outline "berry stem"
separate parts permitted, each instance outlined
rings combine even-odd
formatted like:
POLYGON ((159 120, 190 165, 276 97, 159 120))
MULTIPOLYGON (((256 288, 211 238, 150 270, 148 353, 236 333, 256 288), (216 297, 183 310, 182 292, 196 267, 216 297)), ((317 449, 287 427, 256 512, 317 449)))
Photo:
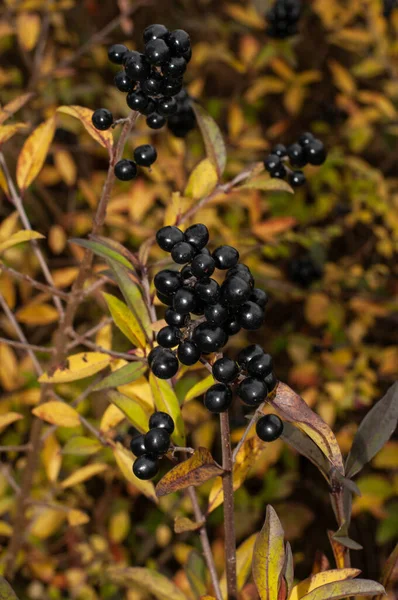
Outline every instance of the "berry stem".
POLYGON ((228 411, 220 413, 221 438, 222 454, 222 464, 224 471, 222 479, 224 499, 224 515, 225 549, 226 573, 228 596, 228 600, 237 600, 236 556, 236 540, 234 514, 233 466, 230 432, 229 416, 228 411))

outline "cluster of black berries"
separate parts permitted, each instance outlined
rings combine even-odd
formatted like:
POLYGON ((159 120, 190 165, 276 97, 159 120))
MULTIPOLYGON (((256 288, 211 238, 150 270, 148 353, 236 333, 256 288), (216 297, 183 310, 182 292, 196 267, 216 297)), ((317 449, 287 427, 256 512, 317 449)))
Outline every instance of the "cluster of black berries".
POLYGON ((177 105, 177 112, 168 119, 168 127, 175 137, 184 138, 196 125, 196 117, 191 105, 191 101, 185 89, 183 89, 176 95, 177 105))
POLYGON ((165 412, 158 411, 152 414, 149 420, 149 431, 144 435, 135 436, 131 441, 130 448, 134 455, 137 457, 133 465, 133 471, 137 478, 144 480, 152 479, 158 473, 159 467, 159 460, 163 455, 167 453, 170 447, 170 437, 174 430, 174 423, 172 418, 165 412))
POLYGON ((257 407, 262 403, 270 392, 274 390, 277 380, 273 371, 272 357, 268 354, 258 345, 254 344, 246 347, 240 352, 236 361, 225 356, 215 361, 212 367, 213 376, 219 382, 210 387, 207 391, 204 398, 204 404, 209 411, 217 414, 228 410, 232 402, 234 389, 241 400, 250 407, 257 407))
POLYGON ((391 16, 392 12, 395 8, 398 8, 398 0, 383 0, 383 16, 387 19, 391 16))
POLYGON ((289 268, 289 275, 291 280, 303 287, 308 287, 322 276, 322 270, 320 266, 316 264, 310 255, 305 255, 293 259, 290 263, 289 268))
POLYGON ((266 18, 268 22, 267 34, 273 38, 283 39, 295 35, 297 32, 297 27, 301 12, 301 4, 300 0, 276 0, 272 7, 268 11, 266 14, 266 18))
POLYGON ((235 248, 227 245, 220 246, 211 253, 206 247, 209 240, 209 233, 205 224, 194 224, 183 233, 177 226, 162 227, 157 233, 156 238, 160 247, 171 254, 173 261, 180 265, 184 265, 181 270, 165 269, 156 274, 154 282, 158 298, 169 307, 166 311, 165 318, 168 325, 159 331, 157 337, 158 346, 151 351, 148 357, 148 363, 155 376, 164 379, 172 378, 178 371, 179 361, 185 365, 193 365, 205 354, 220 351, 227 343, 230 335, 238 333, 241 329, 254 330, 260 327, 264 319, 265 308, 268 298, 266 292, 254 287, 254 279, 247 265, 239 263, 239 253, 235 248), (216 269, 226 271, 225 280, 221 285, 211 277, 216 269), (191 314, 199 318, 192 319, 191 314))
POLYGON ((289 160, 291 166, 301 168, 309 164, 318 166, 324 163, 326 159, 326 151, 322 141, 314 137, 313 133, 307 132, 300 136, 298 142, 286 147, 282 144, 278 144, 273 148, 268 156, 264 161, 264 166, 273 178, 285 179, 287 177, 290 184, 294 187, 302 186, 306 180, 304 173, 300 170, 292 170, 285 164, 289 160))

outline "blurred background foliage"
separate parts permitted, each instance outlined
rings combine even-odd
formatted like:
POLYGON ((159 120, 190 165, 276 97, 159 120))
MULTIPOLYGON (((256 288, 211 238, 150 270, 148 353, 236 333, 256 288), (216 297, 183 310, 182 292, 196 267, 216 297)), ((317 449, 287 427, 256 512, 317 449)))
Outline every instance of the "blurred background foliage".
MULTIPOLYGON (((28 93, 32 95, 16 116, 27 126, 1 147, 12 174, 25 136, 62 104, 109 108, 118 118, 129 114, 124 98, 112 85, 116 68, 107 62, 107 46, 116 41, 140 49, 142 29, 154 21, 189 31, 194 46, 186 78, 188 91, 219 123, 228 147, 227 181, 250 164, 263 160, 274 143, 293 143, 302 131, 312 130, 328 147, 328 159, 321 168, 307 167, 307 185, 292 194, 248 190, 217 196, 194 219, 207 224, 214 242, 236 245, 261 286, 271 295, 265 325, 259 333, 234 336, 231 353, 249 341, 261 343, 273 356, 278 377, 292 386, 335 431, 343 453, 347 453, 359 421, 396 378, 398 369, 397 314, 398 186, 397 172, 398 102, 398 9, 385 19, 380 0, 316 0, 304 2, 297 35, 281 41, 267 37, 264 14, 272 2, 225 0, 102 1, 98 0, 5 0, 0 10, 1 105, 28 93)), ((123 592, 103 578, 103 568, 121 561, 160 568, 187 591, 189 586, 182 570, 193 547, 199 547, 195 534, 174 535, 172 518, 191 514, 187 500, 176 495, 163 497, 157 507, 123 481, 113 467, 72 488, 59 491, 58 474, 63 479, 90 460, 90 456, 59 455, 59 450, 80 428, 48 429, 33 493, 42 501, 58 498, 70 511, 43 510, 33 505, 29 556, 20 557, 22 567, 16 586, 21 598, 121 599, 123 592)), ((68 290, 76 275, 82 249, 67 243, 68 238, 87 235, 107 170, 107 153, 88 136, 78 121, 62 114, 46 164, 24 199, 33 228, 46 236, 45 249, 56 286, 68 290)), ((313 466, 278 441, 261 454, 244 486, 236 494, 238 542, 259 529, 267 502, 273 503, 293 548, 297 577, 309 575, 317 550, 332 558, 326 532, 335 527, 325 482, 313 466)), ((180 140, 167 131, 152 132, 139 122, 128 148, 153 140, 160 156, 155 166, 132 183, 116 183, 108 211, 105 235, 135 251, 173 214, 172 195, 184 190, 189 174, 205 152, 197 128, 180 140)), ((363 551, 353 552, 353 565, 362 569, 365 577, 377 578, 398 534, 398 441, 391 440, 356 480, 363 496, 355 499, 351 537, 364 546, 363 551)), ((39 390, 29 357, 23 351, 0 344, 1 415, 13 410, 25 416, 0 432, 0 445, 26 444, 30 426, 30 409, 39 401, 39 390)), ((47 295, 3 272, 0 276, 0 289, 32 344, 48 345, 59 318, 47 295)), ((3 451, 0 478, 0 553, 4 552, 10 532, 9 515, 14 500, 7 476, 8 465, 18 474, 24 467, 24 455, 3 451)), ((193 444, 208 446, 217 455, 217 426, 197 398, 183 408, 193 444)), ((107 317, 106 305, 99 290, 79 310, 75 331, 86 331, 107 317)), ((2 256, 9 267, 39 279, 39 265, 27 245, 11 248, 2 256)), ((220 508, 210 515, 210 533, 217 564, 223 571, 222 512, 220 508)), ((99 425, 107 401, 99 394, 90 396, 79 405, 79 412, 99 425)), ((4 194, 0 203, 1 241, 21 227, 4 194)), ((105 319, 94 341, 104 347, 127 350, 126 343, 105 319)), ((203 371, 193 369, 176 384, 180 400, 203 375, 203 371)), ((65 386, 62 396, 75 400, 88 381, 65 386)), ((128 423, 121 423, 108 434, 128 443, 128 423)), ((0 316, 2 337, 16 337, 4 313, 0 316)), ((130 392, 136 397, 149 398, 144 379, 130 392)), ((235 414, 234 441, 238 440, 244 425, 241 414, 235 414)), ((109 452, 101 449, 101 462, 113 464, 109 452)), ((129 590, 127 600, 143 599, 139 592, 129 590)), ((164 258, 162 252, 152 249, 153 260, 164 258)), ((199 488, 205 498, 211 484, 199 488)))

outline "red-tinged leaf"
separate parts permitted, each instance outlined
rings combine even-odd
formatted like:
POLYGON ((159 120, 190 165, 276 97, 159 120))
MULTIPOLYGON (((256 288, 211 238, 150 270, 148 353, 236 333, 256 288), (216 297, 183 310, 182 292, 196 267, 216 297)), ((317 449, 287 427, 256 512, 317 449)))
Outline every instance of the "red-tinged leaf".
POLYGON ((354 580, 349 580, 332 583, 323 586, 316 589, 301 597, 300 600, 337 600, 352 596, 360 595, 363 596, 372 596, 376 594, 385 594, 385 591, 382 585, 374 581, 362 579, 358 579, 354 580))
POLYGON ((346 461, 346 469, 347 477, 353 478, 381 449, 391 436, 397 427, 398 419, 398 382, 395 382, 389 389, 382 399, 378 401, 365 417, 361 423, 355 435, 351 449, 346 461))
POLYGON ((110 151, 113 146, 113 139, 112 130, 99 131, 92 125, 92 115, 94 111, 85 107, 74 105, 72 106, 62 106, 57 109, 57 111, 79 119, 92 138, 110 151))
POLYGON ((210 160, 216 168, 219 178, 222 176, 225 168, 227 156, 225 144, 222 134, 218 126, 212 117, 201 107, 197 104, 192 104, 196 117, 197 121, 203 137, 207 155, 210 160))
POLYGON ((344 467, 341 452, 336 439, 329 426, 315 413, 310 409, 303 399, 284 383, 279 382, 274 397, 270 398, 269 402, 278 412, 285 421, 292 423, 311 438, 326 457, 334 468, 344 476, 344 467))
POLYGON ((202 484, 212 478, 217 476, 221 476, 223 472, 222 468, 216 463, 207 449, 200 447, 190 458, 174 467, 159 481, 156 487, 156 493, 158 497, 180 490, 185 489, 190 486, 197 486, 202 484))
POLYGON ((267 242, 274 239, 278 235, 290 230, 296 225, 297 221, 294 217, 286 216, 284 217, 274 217, 256 225, 252 229, 254 234, 263 241, 267 242))
POLYGON ((260 533, 258 534, 254 548, 252 569, 253 573, 253 578, 261 600, 278 600, 278 596, 281 582, 281 578, 285 561, 284 534, 283 529, 275 510, 268 504, 265 523, 260 533))
POLYGON ((139 378, 144 374, 148 367, 146 362, 135 361, 137 362, 132 362, 125 365, 102 380, 93 388, 93 391, 97 391, 110 388, 115 388, 132 382, 139 378))

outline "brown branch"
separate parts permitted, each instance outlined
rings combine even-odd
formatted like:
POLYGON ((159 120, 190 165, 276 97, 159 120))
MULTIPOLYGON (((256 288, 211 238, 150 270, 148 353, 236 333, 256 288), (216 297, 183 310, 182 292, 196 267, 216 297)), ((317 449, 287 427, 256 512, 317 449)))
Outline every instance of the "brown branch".
POLYGON ((54 349, 43 346, 39 346, 30 344, 29 343, 21 342, 16 341, 5 338, 0 338, 0 343, 14 347, 20 349, 26 350, 31 350, 35 352, 52 353, 54 352, 54 349))
POLYGON ((25 281, 35 288, 45 293, 49 293, 54 296, 57 296, 63 299, 67 300, 69 294, 60 290, 55 287, 43 284, 37 281, 28 275, 19 272, 12 268, 7 266, 3 262, 0 266, 0 270, 10 274, 13 278, 25 281))
MULTIPOLYGON (((112 318, 108 317, 90 329, 82 335, 78 334, 75 340, 67 345, 67 351, 68 351, 83 343, 90 337, 95 334, 104 327, 109 324, 113 322, 112 318)), ((73 331, 68 334, 73 336, 75 332, 73 331)))
POLYGON ((79 339, 81 344, 97 352, 103 353, 116 358, 120 358, 129 361, 142 361, 146 360, 145 358, 126 353, 109 350, 103 347, 78 336, 79 335, 72 330, 71 335, 79 339))

